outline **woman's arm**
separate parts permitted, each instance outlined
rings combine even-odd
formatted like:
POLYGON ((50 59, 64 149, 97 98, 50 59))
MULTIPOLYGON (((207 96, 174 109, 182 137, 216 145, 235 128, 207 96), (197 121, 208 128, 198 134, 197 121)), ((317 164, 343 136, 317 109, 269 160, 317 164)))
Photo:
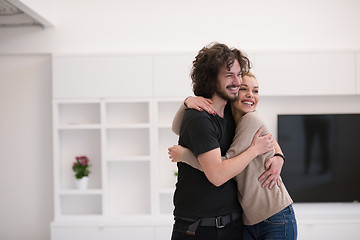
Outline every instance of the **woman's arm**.
MULTIPOLYGON (((202 154, 198 156, 199 165, 203 168, 206 175, 210 182, 217 186, 221 185, 241 172, 248 164, 248 163, 258 155, 271 151, 273 147, 272 141, 273 139, 271 135, 264 136, 260 136, 261 131, 259 130, 259 126, 255 135, 250 139, 251 143, 243 150, 231 158, 227 161, 222 161, 220 151, 220 149, 215 149, 206 153, 202 154)), ((181 106, 174 119, 172 128, 175 133, 180 133, 180 125, 186 106, 200 110, 205 109, 210 111, 207 105, 210 103, 209 100, 201 97, 191 97, 186 99, 183 106, 181 106), (202 103, 201 107, 198 106, 202 103)), ((194 164, 194 159, 190 157, 188 163, 196 166, 196 160, 194 164)), ((169 148, 169 153, 171 156, 171 148, 169 148)), ((200 168, 199 166, 194 168, 200 168)), ((212 113, 216 114, 215 111, 212 113)))
MULTIPOLYGON (((262 184, 262 188, 268 185, 270 190, 276 182, 280 186, 281 184, 280 175, 282 167, 284 163, 284 159, 278 156, 274 156, 267 160, 265 166, 266 171, 260 176, 259 180, 260 182, 266 179, 262 184)), ((172 162, 183 162, 203 172, 203 170, 198 160, 194 154, 190 150, 179 145, 174 145, 168 149, 169 158, 170 158, 172 162)), ((274 139, 274 145, 275 153, 283 154, 278 142, 274 139)), ((226 160, 226 157, 222 157, 223 160, 226 160)))
POLYGON ((177 112, 174 117, 172 124, 172 131, 177 135, 181 134, 180 133, 180 128, 183 117, 187 108, 183 103, 179 108, 177 112))
MULTIPOLYGON (((168 148, 169 159, 170 158, 172 162, 182 162, 187 164, 194 168, 195 168, 203 172, 204 171, 195 155, 189 149, 179 145, 175 145, 173 146, 168 148)), ((240 169, 236 169, 240 172, 239 173, 246 168, 249 163, 252 160, 243 156, 244 160, 240 166, 240 169)), ((224 157, 222 157, 222 160, 228 160, 224 157)), ((241 152, 240 155, 242 154, 241 152)))
MULTIPOLYGON (((281 184, 280 174, 284 163, 284 159, 282 157, 278 156, 274 156, 266 161, 265 167, 266 171, 260 176, 259 180, 260 182, 266 179, 262 184, 262 188, 268 185, 270 190, 273 186, 276 182, 279 187, 281 184)), ((275 139, 274 142, 275 153, 279 153, 283 155, 282 151, 277 141, 275 139)))
POLYGON ((211 104, 213 102, 209 99, 201 97, 187 97, 181 105, 178 110, 174 117, 172 124, 172 131, 179 136, 181 123, 186 109, 189 108, 195 109, 199 111, 203 111, 204 110, 208 112, 210 114, 216 114, 215 110, 214 109, 211 104))
MULTIPOLYGON (((225 156, 228 158, 232 157, 244 150, 249 143, 249 134, 255 131, 258 126, 264 126, 263 122, 256 112, 251 112, 253 113, 248 113, 244 116, 241 119, 236 130, 236 134, 234 138, 233 143, 225 156)), ((267 160, 265 166, 266 171, 259 177, 259 182, 263 181, 261 186, 264 187, 268 185, 270 190, 276 182, 279 186, 281 183, 280 174, 282 169, 283 163, 283 158, 276 156, 275 158, 273 154, 265 156, 267 160)), ((274 145, 275 153, 282 153, 281 149, 278 143, 274 140, 274 145)), ((266 126, 264 129, 264 133, 268 133, 266 126)))
MULTIPOLYGON (((249 154, 245 152, 250 144, 250 141, 254 141, 254 138, 251 138, 254 133, 258 127, 263 125, 263 123, 256 113, 248 113, 240 121, 236 130, 236 134, 234 138, 233 142, 225 157, 230 159, 238 156, 242 162, 236 170, 239 173, 249 164, 252 159, 249 159, 249 154)), ((280 185, 281 183, 280 177, 281 168, 282 170, 283 161, 281 157, 272 157, 266 162, 265 166, 267 170, 260 176, 259 181, 266 179, 262 184, 263 188, 264 187, 269 184, 270 190, 276 182, 280 185)), ((190 150, 186 149, 186 150, 181 149, 182 147, 173 147, 169 149, 169 155, 173 162, 181 161, 186 163, 193 167, 203 171, 200 164, 190 150)), ((278 153, 282 153, 279 145, 275 140, 274 144, 275 152, 278 153)), ((225 169, 224 176, 217 177, 217 179, 224 177, 232 175, 228 175, 225 169)), ((268 133, 266 126, 262 134, 268 133)), ((232 167, 231 163, 229 167, 232 167)))
POLYGON ((192 151, 187 148, 185 148, 180 145, 175 145, 167 149, 169 150, 168 151, 169 157, 170 158, 172 162, 182 162, 187 164, 201 171, 203 171, 203 170, 198 160, 194 154, 193 155, 192 151))
POLYGON ((212 182, 215 186, 219 186, 226 182, 241 172, 250 162, 253 159, 258 155, 260 155, 273 149, 272 137, 270 135, 260 136, 261 131, 262 133, 262 128, 260 128, 255 134, 251 142, 250 146, 244 151, 236 156, 225 161, 222 161, 219 148, 210 151, 199 155, 197 160, 191 151, 180 146, 174 146, 169 148, 169 154, 170 159, 174 162, 182 161, 204 172, 210 182, 212 182))

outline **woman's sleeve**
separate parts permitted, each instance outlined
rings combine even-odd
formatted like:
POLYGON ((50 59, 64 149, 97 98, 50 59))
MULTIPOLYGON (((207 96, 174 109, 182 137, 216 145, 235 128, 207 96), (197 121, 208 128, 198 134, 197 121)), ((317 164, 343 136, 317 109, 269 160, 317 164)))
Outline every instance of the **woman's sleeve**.
POLYGON ((185 113, 186 108, 187 107, 183 104, 182 103, 174 117, 173 121, 172 122, 172 131, 177 135, 179 135, 180 131, 180 129, 181 123, 185 113))
POLYGON ((199 169, 197 170, 203 171, 203 170, 198 160, 194 154, 187 148, 185 148, 185 149, 182 156, 182 162, 187 164, 194 168, 199 169))

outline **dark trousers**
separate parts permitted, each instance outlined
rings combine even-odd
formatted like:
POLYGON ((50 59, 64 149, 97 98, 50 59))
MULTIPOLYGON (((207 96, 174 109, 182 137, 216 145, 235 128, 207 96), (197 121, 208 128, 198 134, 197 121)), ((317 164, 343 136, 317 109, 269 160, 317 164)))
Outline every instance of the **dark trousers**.
POLYGON ((244 227, 241 216, 239 217, 226 225, 226 226, 222 228, 202 226, 198 226, 196 230, 195 235, 190 235, 186 233, 189 227, 193 222, 186 221, 181 219, 176 219, 174 224, 173 229, 171 240, 189 240, 187 239, 196 240, 243 240, 243 231, 244 227))

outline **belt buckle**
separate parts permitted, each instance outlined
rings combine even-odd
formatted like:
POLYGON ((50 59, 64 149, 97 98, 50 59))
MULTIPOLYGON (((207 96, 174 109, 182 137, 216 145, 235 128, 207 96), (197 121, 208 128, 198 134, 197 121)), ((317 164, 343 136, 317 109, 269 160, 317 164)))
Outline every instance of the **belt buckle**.
POLYGON ((216 217, 215 221, 217 229, 218 228, 222 228, 226 226, 224 225, 222 217, 220 216, 221 217, 216 217))

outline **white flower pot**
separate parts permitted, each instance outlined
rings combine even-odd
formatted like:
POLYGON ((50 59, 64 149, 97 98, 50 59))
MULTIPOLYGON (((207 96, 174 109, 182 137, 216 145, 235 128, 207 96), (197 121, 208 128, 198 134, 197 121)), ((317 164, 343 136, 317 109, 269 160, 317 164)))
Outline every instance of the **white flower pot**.
POLYGON ((83 177, 80 179, 76 179, 76 188, 80 190, 84 190, 87 189, 88 183, 88 177, 83 177))

